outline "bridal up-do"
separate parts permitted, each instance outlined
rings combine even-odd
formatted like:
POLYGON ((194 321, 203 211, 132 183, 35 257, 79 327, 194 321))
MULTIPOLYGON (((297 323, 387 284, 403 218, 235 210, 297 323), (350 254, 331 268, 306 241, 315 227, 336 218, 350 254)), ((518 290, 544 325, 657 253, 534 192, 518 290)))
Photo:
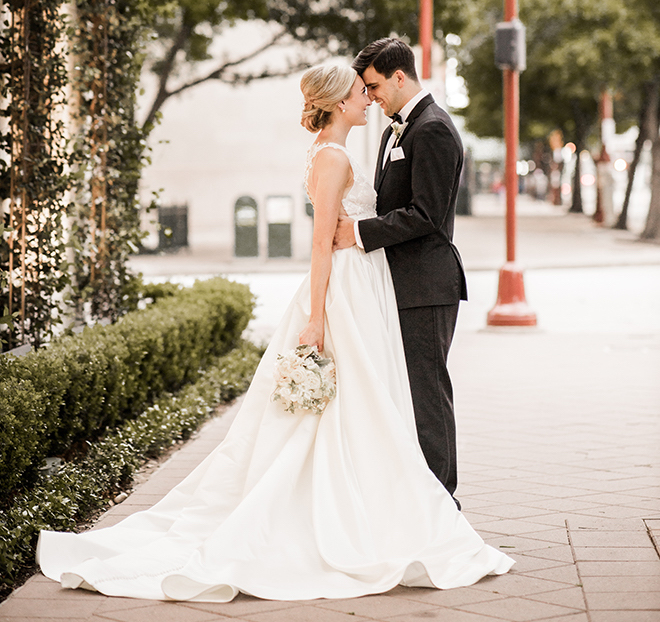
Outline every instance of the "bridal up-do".
POLYGON ((337 108, 337 104, 350 96, 351 90, 358 73, 350 67, 337 65, 322 65, 311 68, 305 72, 301 79, 300 87, 305 100, 301 121, 301 125, 314 134, 328 125, 333 111, 337 108))

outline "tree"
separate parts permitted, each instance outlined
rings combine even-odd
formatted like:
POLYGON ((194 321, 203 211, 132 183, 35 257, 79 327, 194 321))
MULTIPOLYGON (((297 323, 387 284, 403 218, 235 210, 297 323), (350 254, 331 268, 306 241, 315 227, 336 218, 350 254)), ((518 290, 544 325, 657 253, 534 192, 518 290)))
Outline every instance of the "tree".
MULTIPOLYGON (((395 32, 415 45, 418 38, 418 0, 330 0, 326 2, 310 2, 306 0, 177 0, 161 6, 161 14, 156 26, 157 42, 154 46, 151 68, 158 80, 156 93, 145 118, 144 127, 150 129, 165 101, 173 96, 210 80, 218 80, 228 84, 245 84, 254 80, 287 75, 310 66, 317 59, 334 55, 353 55, 370 42, 395 32), (268 36, 256 43, 248 53, 236 55, 226 50, 214 58, 212 48, 224 31, 242 20, 259 21, 268 26, 268 36), (274 47, 301 43, 300 53, 291 56, 283 67, 265 66, 256 71, 248 67, 248 63, 274 47), (210 61, 204 66, 216 64, 200 75, 195 74, 202 61, 210 61)), ((439 31, 456 33, 463 25, 463 9, 461 0, 434 0, 435 23, 439 31)))
POLYGON ((652 164, 651 187, 651 197, 647 219, 645 227, 641 235, 641 239, 646 240, 660 240, 660 134, 658 131, 658 111, 656 107, 654 123, 654 137, 652 147, 652 164))
MULTIPOLYGON (((660 53, 656 53, 652 60, 654 73, 653 78, 655 89, 649 109, 647 120, 648 120, 649 135, 653 141, 652 158, 651 197, 646 225, 641 235, 641 239, 656 242, 660 241, 660 127, 660 97, 658 97, 657 89, 660 82, 660 53)), ((640 6, 648 20, 654 27, 656 31, 660 31, 660 7, 656 0, 638 0, 640 6)))
MULTIPOLYGON (((639 85, 653 76, 653 60, 660 52, 660 35, 657 26, 642 7, 630 7, 621 0, 537 0, 521 6, 520 17, 527 29, 527 69, 521 76, 521 140, 543 139, 554 129, 560 129, 565 137, 576 144, 578 154, 585 148, 597 128, 599 96, 604 88, 635 96, 618 99, 614 112, 620 130, 635 123, 638 104, 639 85)), ((461 73, 468 83, 470 103, 465 112, 468 128, 480 135, 501 136, 501 74, 493 65, 493 35, 495 23, 501 20, 501 2, 497 0, 482 0, 464 36, 467 46, 461 58, 461 73)), ((578 156, 571 211, 581 212, 580 169, 578 156)))
POLYGON ((145 35, 150 33, 154 12, 149 0, 78 0, 68 4, 61 0, 15 0, 5 3, 0 38, 0 203, 0 345, 43 344, 59 331, 62 322, 73 318, 72 307, 76 307, 78 319, 116 319, 129 308, 137 282, 126 263, 141 238, 137 190, 143 160, 144 137, 134 119, 136 92, 142 66, 145 35))
POLYGON ((75 61, 70 80, 71 89, 77 95, 71 108, 70 173, 73 199, 68 207, 69 271, 73 277, 70 301, 77 322, 99 319, 116 320, 132 306, 139 281, 129 268, 128 257, 136 252, 142 238, 138 189, 144 158, 145 134, 135 121, 135 106, 144 58, 145 44, 152 31, 155 10, 148 0, 76 0, 75 20, 68 31, 71 54, 75 61))
POLYGON ((60 44, 64 23, 62 17, 63 0, 44 0, 38 3, 16 0, 3 7, 3 25, 0 31, 0 131, 0 345, 5 341, 10 348, 29 343, 38 345, 49 339, 60 322, 64 311, 58 298, 70 280, 61 267, 66 257, 65 241, 62 233, 68 183, 66 177, 65 128, 60 115, 65 101, 66 59, 60 44))
POLYGON ((623 204, 617 221, 612 227, 616 229, 625 230, 629 227, 627 223, 629 205, 636 171, 640 160, 644 144, 648 140, 652 140, 657 115, 660 75, 659 77, 642 85, 642 95, 638 120, 638 137, 637 137, 632 161, 628 168, 628 180, 623 204))

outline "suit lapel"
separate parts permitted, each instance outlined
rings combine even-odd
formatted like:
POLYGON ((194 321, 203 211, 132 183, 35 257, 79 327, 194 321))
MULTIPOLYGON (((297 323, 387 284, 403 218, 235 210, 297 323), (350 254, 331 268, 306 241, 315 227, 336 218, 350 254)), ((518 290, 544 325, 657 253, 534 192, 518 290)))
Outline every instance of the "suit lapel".
POLYGON ((383 176, 384 170, 382 165, 384 154, 388 140, 391 134, 391 126, 384 130, 381 139, 378 156, 376 163, 376 169, 375 173, 374 186, 377 191, 383 176))
POLYGON ((381 161, 380 177, 377 185, 375 189, 378 192, 383 181, 386 173, 391 163, 391 159, 389 156, 383 168, 382 163, 382 155, 381 158, 380 163, 381 161))
MULTIPOLYGON (((375 184, 373 185, 378 193, 380 186, 389 167, 391 161, 389 157, 383 168, 382 163, 385 150, 388 140, 391 134, 391 127, 385 130, 382 136, 376 168, 375 184)), ((417 103, 406 119, 406 126, 397 144, 401 145, 406 135, 415 121, 423 111, 427 107, 434 102, 433 96, 430 93, 417 103)))

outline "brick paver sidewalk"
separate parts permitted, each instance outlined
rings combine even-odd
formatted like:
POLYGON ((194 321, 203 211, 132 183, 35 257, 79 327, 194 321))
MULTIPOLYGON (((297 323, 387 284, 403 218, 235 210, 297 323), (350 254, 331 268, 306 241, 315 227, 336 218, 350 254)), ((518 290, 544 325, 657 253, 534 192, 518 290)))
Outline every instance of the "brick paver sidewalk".
MULTIPOLYGON (((0 606, 0 622, 35 621, 198 622, 232 620, 259 622, 411 621, 435 618, 444 622, 524 622, 540 620, 559 622, 660 622, 660 333, 655 330, 634 334, 551 334, 540 330, 514 331, 459 331, 450 358, 457 407, 460 481, 458 492, 467 518, 488 543, 509 553, 518 561, 509 575, 484 579, 475 586, 447 591, 399 588, 383 595, 341 601, 269 602, 242 595, 227 605, 168 603, 104 597, 99 594, 59 589, 59 585, 37 574, 0 606)), ((563 216, 555 207, 521 202, 519 255, 527 268, 591 266, 660 265, 660 246, 638 244, 630 234, 595 228, 588 218, 563 216)), ((109 511, 96 526, 109 526, 132 512, 149 507, 192 470, 224 436, 236 407, 210 423, 123 502, 109 511)), ((504 253, 502 210, 486 196, 476 208, 479 217, 458 219, 457 236, 468 270, 499 269, 504 253)), ((187 256, 139 259, 137 267, 148 275, 213 273, 241 265, 224 266, 214 258, 187 256)), ((278 270, 277 261, 262 268, 278 270)), ((289 262, 278 269, 294 270, 289 262)), ((253 262, 242 269, 256 270, 253 262)))
MULTIPOLYGON (((537 331, 505 333, 483 331, 457 334, 451 358, 456 397, 459 431, 460 496, 467 517, 487 542, 507 552, 518 561, 509 575, 484 579, 473 587, 442 591, 398 587, 387 594, 348 600, 300 602, 270 602, 241 595, 229 605, 168 603, 104 597, 99 594, 59 589, 59 585, 37 574, 0 606, 0 622, 59 620, 135 622, 196 622, 234 620, 258 622, 328 622, 441 620, 445 622, 475 622, 551 620, 558 622, 658 622, 660 612, 660 335, 554 335, 537 331)), ((151 505, 200 462, 224 435, 233 410, 209 423, 198 437, 178 452, 126 500, 106 514, 99 525, 111 525, 127 514, 151 505)))

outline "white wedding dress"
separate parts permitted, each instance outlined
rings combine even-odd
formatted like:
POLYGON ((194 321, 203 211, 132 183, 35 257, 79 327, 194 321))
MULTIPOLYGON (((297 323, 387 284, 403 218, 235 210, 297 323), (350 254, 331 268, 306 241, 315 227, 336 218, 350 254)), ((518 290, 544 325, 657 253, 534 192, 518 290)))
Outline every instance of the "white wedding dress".
MULTIPOLYGON (((385 592, 398 584, 443 588, 472 585, 485 575, 507 573, 514 560, 484 543, 428 468, 418 444, 394 292, 384 250, 365 254, 358 246, 334 252, 326 302, 325 352, 337 362, 337 394, 322 415, 286 413, 281 403, 271 401, 276 355, 295 347, 310 314, 310 280, 307 276, 291 303, 273 337, 226 439, 181 483, 151 509, 134 514, 113 527, 78 534, 41 532, 37 558, 44 574, 68 588, 91 588, 104 594, 139 598, 226 602, 242 592, 266 599, 287 600, 352 597, 385 592)), ((354 173, 354 183, 342 204, 348 215, 356 219, 375 216, 375 191, 345 148, 330 144, 348 154, 354 173)), ((319 148, 316 144, 309 152, 308 169, 319 148)))

